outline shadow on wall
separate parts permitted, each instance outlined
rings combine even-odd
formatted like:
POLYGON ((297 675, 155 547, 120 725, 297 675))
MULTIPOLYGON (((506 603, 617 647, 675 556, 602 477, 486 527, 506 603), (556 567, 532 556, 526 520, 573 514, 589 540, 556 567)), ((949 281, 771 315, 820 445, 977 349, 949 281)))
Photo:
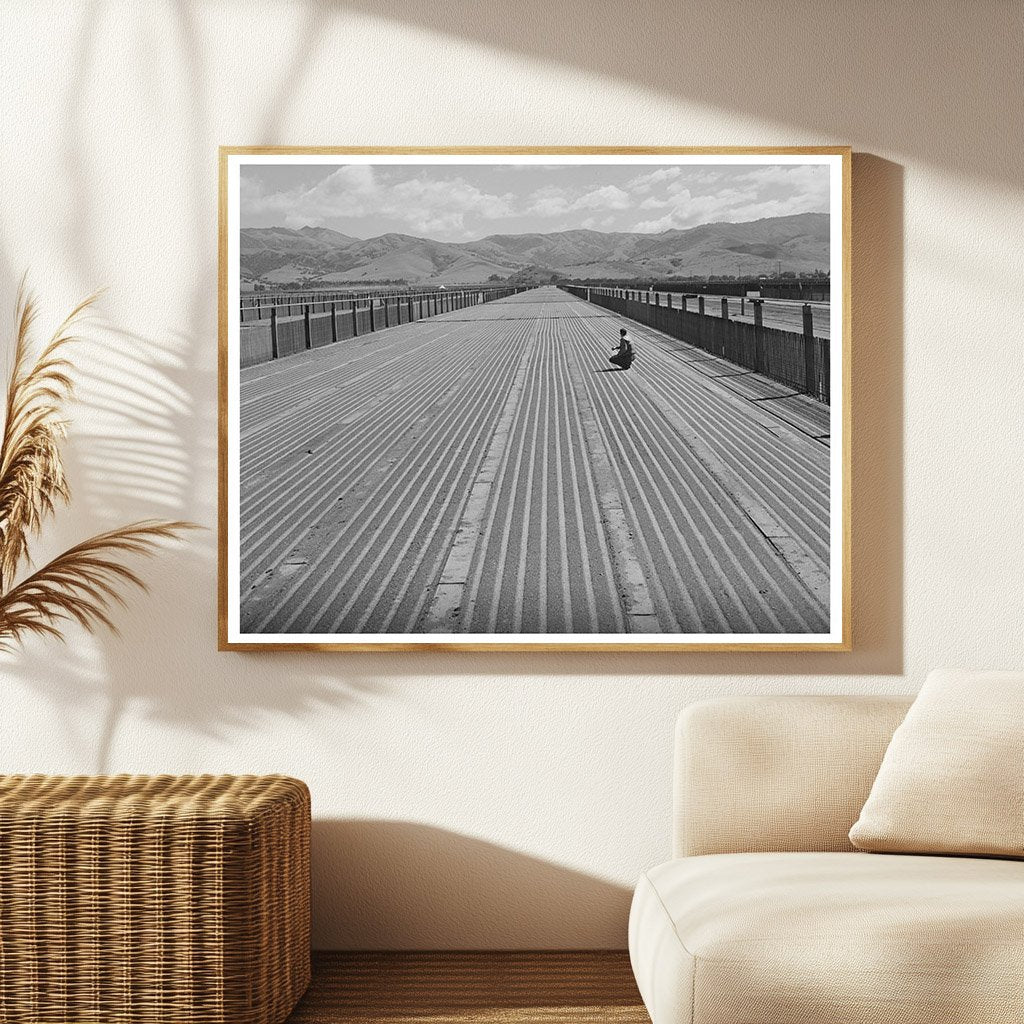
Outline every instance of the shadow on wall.
MULTIPOLYGON (((248 654, 213 655, 216 643, 214 495, 197 484, 213 479, 216 462, 215 377, 211 361, 199 353, 202 296, 194 297, 195 334, 147 338, 109 323, 99 325, 80 352, 81 400, 90 413, 89 422, 74 428, 65 453, 76 496, 58 539, 69 544, 118 520, 156 515, 197 517, 212 528, 142 568, 147 578, 159 581, 152 595, 136 598, 118 619, 124 638, 100 638, 100 664, 75 647, 67 652, 64 673, 56 679, 49 669, 50 650, 37 644, 7 667, 59 706, 81 710, 99 701, 103 706, 100 734, 65 736, 65 744, 100 772, 109 770, 119 722, 130 707, 200 735, 215 736, 267 714, 309 715, 318 708, 339 707, 385 693, 390 679, 443 675, 505 676, 510 669, 506 655, 481 653, 384 655, 248 654), (190 626, 192 633, 166 629, 167 622, 190 626)), ((853 588, 854 652, 850 654, 631 654, 630 673, 675 675, 757 675, 898 674, 902 669, 902 551, 903 171, 898 165, 867 154, 855 154, 853 165, 853 588)), ((579 675, 622 677, 625 663, 617 655, 537 653, 516 656, 519 676, 579 675)))
MULTIPOLYGON (((267 715, 309 716, 321 709, 362 703, 383 686, 356 673, 321 672, 302 654, 216 656, 215 529, 166 547, 152 560, 137 563, 142 577, 154 584, 148 595, 125 587, 126 607, 114 611, 120 638, 101 630, 92 644, 79 642, 74 626, 68 628, 69 644, 60 651, 61 673, 52 673, 53 643, 31 642, 4 666, 5 674, 20 678, 66 712, 64 748, 98 774, 120 769, 114 751, 119 725, 128 710, 187 729, 195 736, 219 737, 236 728, 254 726, 267 715), (266 658, 274 659, 274 672, 266 671, 266 658), (217 671, 211 671, 211 657, 217 657, 217 671)), ((194 347, 184 338, 149 339, 101 322, 90 329, 74 353, 78 397, 89 414, 86 422, 74 425, 63 453, 74 496, 69 511, 58 515, 53 532, 44 539, 48 546, 69 545, 116 522, 139 518, 195 516, 209 524, 216 495, 195 494, 196 479, 211 479, 216 459, 214 416, 195 397, 213 384, 212 374, 186 362, 194 347)), ((40 544, 38 562, 52 555, 40 544)))
MULTIPOLYGON (((308 716, 317 707, 338 707, 386 691, 389 679, 443 675, 506 676, 511 669, 507 654, 215 655, 216 302, 211 285, 216 279, 215 153, 207 146, 212 115, 201 87, 207 58, 192 5, 178 3, 166 8, 173 23, 160 45, 174 44, 179 52, 181 116, 193 129, 180 151, 183 242, 207 258, 184 270, 181 305, 173 319, 180 329, 149 337, 119 322, 99 325, 78 363, 85 371, 79 395, 90 416, 72 429, 66 457, 76 499, 70 514, 62 516, 53 540, 67 544, 119 521, 151 516, 194 518, 212 529, 143 569, 155 589, 117 616, 124 640, 99 637, 94 648, 74 641, 55 677, 49 647, 37 645, 5 666, 67 710, 103 702, 103 724, 98 738, 89 716, 67 715, 66 746, 101 772, 111 766, 117 725, 129 705, 202 735, 215 735, 269 712, 308 716)), ((902 669, 902 462, 903 172, 896 164, 858 153, 854 159, 853 241, 854 347, 854 653, 847 655, 629 655, 535 653, 515 658, 517 676, 728 675, 898 674, 902 669)), ((824 61, 794 61, 796 43, 768 24, 769 14, 746 11, 747 27, 759 36, 766 77, 755 89, 756 74, 706 76, 697 58, 699 38, 725 28, 726 10, 703 7, 699 20, 671 14, 686 27, 688 60, 680 61, 675 37, 661 30, 662 18, 628 19, 605 1, 580 9, 578 42, 596 40, 595 45, 577 45, 560 30, 577 23, 560 8, 539 9, 525 21, 465 4, 448 8, 359 2, 307 5, 294 69, 259 117, 250 137, 269 143, 282 141, 291 92, 314 57, 332 13, 349 8, 596 70, 712 106, 776 105, 763 115, 794 126, 815 111, 799 81, 824 61)), ((83 18, 74 77, 65 99, 63 131, 69 192, 75 195, 66 272, 76 275, 82 295, 104 279, 105 262, 97 254, 93 229, 105 215, 91 186, 88 85, 101 77, 96 48, 102 26, 83 18)), ((976 137, 975 158, 998 169, 1005 141, 979 117, 964 123, 962 132, 930 131, 957 148, 976 137)), ((845 132, 871 138, 870 124, 906 117, 886 100, 884 117, 858 94, 831 121, 845 132)), ((825 52, 851 45, 837 73, 854 58, 873 66, 852 26, 837 35, 821 32, 825 52)), ((901 31, 888 38, 875 21, 871 45, 904 37, 913 14, 899 10, 875 16, 900 20, 901 31)), ((9 295, 20 272, 15 256, 0 238, 0 261, 9 295)), ((151 309, 154 301, 144 277, 124 306, 151 309)), ((929 98, 935 111, 946 82, 945 74, 929 98)), ((820 7, 808 8, 807 25, 821 26, 820 7)), ((990 7, 973 30, 998 18, 990 7)), ((917 67, 924 60, 920 48, 907 56, 917 67)), ((994 32, 987 42, 1002 47, 1004 36, 994 32)), ((786 27, 797 21, 796 11, 787 11, 786 27)), ((996 54, 987 68, 1005 66, 996 54)))
MULTIPOLYGON (((553 4, 526 2, 512 18, 503 5, 453 0, 442 5, 391 0, 332 0, 332 9, 410 25, 427 31, 607 77, 695 105, 737 113, 770 130, 772 144, 785 144, 785 130, 806 133, 822 143, 855 141, 862 148, 895 154, 981 179, 1020 184, 1018 123, 1024 102, 1024 75, 1006 73, 1017 66, 1024 33, 1024 15, 1019 4, 988 0, 965 4, 940 3, 882 4, 868 0, 826 6, 811 0, 789 0, 784 4, 661 2, 630 9, 613 0, 553 4)), ((748 140, 730 137, 661 140, 661 144, 737 144, 748 140)), ((635 139, 603 138, 596 142, 625 144, 635 139)))
MULTIPOLYGON (((138 85, 158 96, 168 84, 161 78, 165 46, 174 45, 180 69, 180 118, 192 128, 177 154, 184 183, 179 214, 193 256, 208 255, 198 268, 186 267, 191 285, 169 322, 181 329, 150 337, 122 324, 98 318, 74 353, 78 401, 87 414, 73 424, 63 452, 74 500, 34 549, 40 563, 59 549, 114 524, 142 518, 190 518, 210 527, 209 534, 193 534, 140 565, 141 576, 152 584, 151 594, 126 591, 127 607, 115 611, 121 638, 102 633, 85 643, 71 626, 59 673, 53 673, 53 644, 33 642, 4 662, 4 673, 21 679, 64 711, 62 748, 92 771, 122 770, 114 752, 119 725, 129 708, 157 720, 183 726, 195 735, 217 737, 269 715, 309 716, 319 709, 363 702, 384 686, 303 655, 216 655, 216 468, 217 460, 216 349, 216 152, 205 143, 211 116, 202 87, 205 57, 194 5, 176 1, 165 10, 168 35, 143 34, 138 42, 152 48, 152 60, 137 62, 153 78, 138 85)), ((69 191, 76 196, 68 225, 67 273, 78 279, 78 299, 103 283, 108 254, 97 254, 92 230, 105 214, 90 182, 90 83, 102 75, 100 48, 111 13, 98 4, 82 21, 63 109, 64 163, 69 191)), ((255 134, 276 138, 293 92, 314 55, 324 12, 309 12, 292 76, 281 83, 255 134)), ((3 293, 13 296, 22 268, 0 238, 3 293)), ((134 296, 112 296, 121 303, 154 308, 143 278, 134 296)))
POLYGON ((588 921, 588 934, 603 936, 596 948, 623 949, 627 943, 625 928, 631 896, 629 889, 492 844, 422 824, 398 821, 324 820, 313 823, 312 855, 314 900, 314 948, 429 949, 471 948, 568 949, 579 945, 579 919, 588 921))

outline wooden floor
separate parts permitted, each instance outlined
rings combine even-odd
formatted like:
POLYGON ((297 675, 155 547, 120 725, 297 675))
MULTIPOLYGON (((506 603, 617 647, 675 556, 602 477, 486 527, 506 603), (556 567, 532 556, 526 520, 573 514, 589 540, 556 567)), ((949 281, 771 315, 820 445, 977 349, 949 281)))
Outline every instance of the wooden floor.
POLYGON ((557 289, 543 288, 252 367, 241 373, 240 595, 242 632, 315 634, 804 633, 827 630, 829 589, 829 409, 802 394, 637 323, 630 326, 639 358, 629 372, 615 372, 607 362, 623 319, 557 289))
POLYGON ((524 1024, 650 1024, 637 992, 625 951, 590 952, 420 953, 316 953, 312 985, 288 1024, 340 1024, 351 1021, 391 1024, 524 1024))

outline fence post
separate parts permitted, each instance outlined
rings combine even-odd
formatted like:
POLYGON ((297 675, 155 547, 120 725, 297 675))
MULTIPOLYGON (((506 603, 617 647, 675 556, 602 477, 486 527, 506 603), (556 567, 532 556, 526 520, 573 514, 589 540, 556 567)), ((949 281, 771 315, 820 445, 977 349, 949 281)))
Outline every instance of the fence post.
POLYGON ((805 380, 805 392, 815 397, 819 397, 819 391, 815 366, 814 350, 815 346, 813 328, 813 317, 812 308, 809 303, 803 303, 803 320, 805 380))
POLYGON ((358 336, 358 311, 357 309, 358 303, 357 299, 352 299, 352 325, 353 337, 358 336))
POLYGON ((275 359, 279 358, 278 334, 277 315, 277 307, 273 305, 270 309, 270 326, 271 342, 272 358, 275 359))
POLYGON ((740 314, 741 316, 745 315, 745 300, 746 302, 745 296, 741 296, 740 307, 740 314))
POLYGON ((410 296, 407 301, 408 307, 408 321, 413 323, 414 317, 413 313, 414 311, 414 299, 410 296))
POLYGON ((337 322, 336 318, 337 314, 336 305, 336 301, 331 301, 331 340, 332 344, 337 342, 337 322))
POLYGON ((304 330, 304 346, 308 351, 311 347, 311 323, 310 319, 311 305, 308 303, 303 306, 304 330))
POLYGON ((763 331, 763 299, 755 299, 751 301, 754 307, 755 349, 754 370, 760 373, 767 373, 763 331))
POLYGON ((388 328, 390 326, 389 319, 389 303, 387 294, 385 294, 383 300, 384 322, 384 328, 388 328))
POLYGON ((729 315, 728 298, 724 295, 721 300, 722 312, 722 319, 728 321, 729 319, 729 315))
POLYGON ((371 294, 369 297, 369 309, 370 331, 374 332, 376 329, 374 307, 374 299, 371 294))
POLYGON ((703 295, 698 295, 698 312, 702 317, 705 313, 705 299, 703 295))

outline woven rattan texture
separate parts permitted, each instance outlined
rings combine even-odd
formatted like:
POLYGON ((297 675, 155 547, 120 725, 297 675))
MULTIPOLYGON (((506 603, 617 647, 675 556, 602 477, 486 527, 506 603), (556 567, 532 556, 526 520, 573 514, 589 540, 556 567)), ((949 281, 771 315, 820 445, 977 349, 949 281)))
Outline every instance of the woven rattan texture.
POLYGON ((282 776, 152 776, 74 777, 0 776, 0 1023, 15 1024, 275 1024, 284 1020, 308 985, 310 973, 310 801, 305 784, 282 776))

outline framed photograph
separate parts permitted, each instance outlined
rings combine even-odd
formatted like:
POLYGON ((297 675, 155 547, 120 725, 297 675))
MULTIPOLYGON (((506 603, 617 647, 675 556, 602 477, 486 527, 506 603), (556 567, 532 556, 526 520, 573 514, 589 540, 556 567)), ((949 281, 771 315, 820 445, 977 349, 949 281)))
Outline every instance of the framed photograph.
POLYGON ((849 650, 850 646, 850 150, 831 148, 388 149, 222 148, 220 162, 220 644, 222 649, 849 650))

